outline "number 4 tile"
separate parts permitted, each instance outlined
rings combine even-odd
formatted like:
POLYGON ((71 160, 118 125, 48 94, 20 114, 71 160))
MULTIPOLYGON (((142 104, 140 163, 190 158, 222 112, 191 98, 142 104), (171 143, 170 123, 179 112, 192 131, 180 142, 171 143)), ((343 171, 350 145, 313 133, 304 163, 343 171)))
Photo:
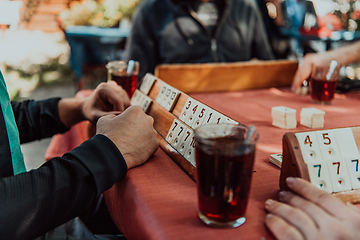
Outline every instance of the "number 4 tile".
POLYGON ((295 135, 299 143, 300 148, 305 162, 307 163, 309 162, 310 163, 314 161, 323 161, 320 151, 316 136, 314 132, 302 132, 300 133, 296 133, 295 135))
POLYGON ((194 102, 198 102, 197 101, 189 97, 186 102, 183 108, 181 113, 180 114, 179 119, 184 122, 185 122, 188 117, 191 107, 194 103, 194 102))
POLYGON ((211 109, 205 105, 202 105, 200 108, 200 110, 196 116, 194 121, 191 127, 194 129, 195 129, 203 124, 204 120, 206 115, 211 109))
POLYGON ((203 104, 199 103, 201 102, 196 101, 195 103, 194 101, 190 108, 188 112, 188 116, 185 121, 185 122, 188 126, 192 127, 194 122, 195 122, 196 117, 200 114, 200 112, 202 109, 203 104))

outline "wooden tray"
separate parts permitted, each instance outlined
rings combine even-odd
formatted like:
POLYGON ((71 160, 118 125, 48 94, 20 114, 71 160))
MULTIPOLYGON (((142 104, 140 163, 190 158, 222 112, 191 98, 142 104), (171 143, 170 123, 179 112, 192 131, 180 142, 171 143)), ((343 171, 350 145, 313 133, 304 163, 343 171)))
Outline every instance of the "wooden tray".
MULTIPOLYGON (((200 113, 204 108, 203 117, 208 113, 210 114, 210 118, 206 117, 209 121, 220 123, 225 122, 233 124, 240 124, 227 116, 215 110, 171 86, 160 79, 148 73, 144 78, 138 90, 134 94, 131 100, 132 104, 138 105, 142 106, 145 112, 154 118, 154 127, 158 133, 159 142, 161 147, 182 169, 185 172, 195 181, 196 178, 195 173, 194 151, 191 158, 184 154, 181 154, 167 139, 169 131, 174 121, 175 120, 187 127, 190 131, 194 131, 194 127, 190 126, 188 121, 181 117, 187 105, 191 109, 196 109, 197 112, 192 115, 200 117, 200 113), (174 93, 174 100, 172 106, 168 107, 161 102, 161 98, 160 96, 166 89, 170 91, 170 94, 174 93), (195 105, 189 105, 191 101, 195 105), (135 100, 137 99, 143 99, 141 100, 135 100)), ((191 144, 194 140, 193 138, 192 141, 188 141, 187 144, 191 144)), ((186 148, 190 148, 188 145, 186 148)), ((196 119, 192 120, 195 122, 196 119)))
MULTIPOLYGON (((328 158, 323 158, 323 164, 329 172, 330 181, 333 186, 338 184, 334 180, 340 179, 339 184, 341 186, 343 180, 346 179, 346 174, 349 178, 348 183, 349 179, 353 189, 341 191, 337 190, 331 194, 333 194, 344 202, 360 203, 360 185, 357 184, 360 182, 359 161, 360 133, 360 129, 359 125, 354 127, 319 130, 320 131, 300 132, 307 134, 317 133, 324 134, 322 141, 317 140, 319 146, 323 143, 328 145, 334 136, 339 136, 339 131, 344 131, 351 132, 353 137, 343 137, 343 139, 336 139, 338 148, 330 148, 335 151, 337 149, 341 156, 338 160, 331 160, 328 158), (337 172, 331 172, 331 162, 334 167, 337 167, 337 172), (338 135, 332 135, 329 139, 329 134, 335 131, 337 131, 338 135), (339 168, 344 165, 346 168, 346 173, 339 168), (340 166, 340 162, 344 164, 340 166)), ((307 153, 302 151, 301 141, 297 136, 298 133, 292 133, 288 132, 283 137, 283 157, 281 169, 280 181, 279 183, 281 190, 289 190, 289 189, 285 181, 289 176, 302 178, 311 182, 315 185, 318 184, 316 177, 312 177, 309 171, 309 167, 318 166, 319 161, 315 160, 312 164, 311 160, 304 159, 307 153), (316 183, 314 184, 314 179, 316 183)), ((320 167, 318 167, 318 173, 320 176, 320 167)), ((304 144, 305 145, 308 140, 305 139, 304 144)), ((331 150, 326 150, 330 154, 331 150)), ((322 153, 321 156, 326 155, 322 153)))
POLYGON ((262 88, 277 87, 283 87, 290 86, 298 66, 298 62, 289 60, 274 60, 270 61, 255 61, 228 63, 182 64, 168 64, 158 65, 155 70, 155 75, 167 83, 185 93, 207 92, 237 91, 241 90, 262 88))

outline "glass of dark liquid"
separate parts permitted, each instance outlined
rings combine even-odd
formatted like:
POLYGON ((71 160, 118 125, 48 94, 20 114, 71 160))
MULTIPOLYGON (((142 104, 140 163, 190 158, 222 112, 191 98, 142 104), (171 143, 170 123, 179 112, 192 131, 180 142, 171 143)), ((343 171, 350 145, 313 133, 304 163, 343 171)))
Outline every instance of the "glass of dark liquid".
POLYGON ((237 227, 244 223, 246 219, 245 214, 248 203, 255 151, 255 145, 258 137, 258 133, 253 126, 246 127, 241 125, 221 124, 210 124, 196 128, 195 133, 196 175, 198 198, 198 217, 206 224, 213 227, 237 227))
POLYGON ((313 103, 322 104, 331 104, 335 96, 335 92, 339 77, 339 73, 341 66, 337 61, 333 60, 330 64, 326 64, 320 65, 314 64, 312 67, 312 72, 310 78, 310 83, 311 99, 313 103))
POLYGON ((137 86, 138 77, 139 69, 139 62, 132 60, 131 60, 127 62, 123 61, 113 61, 109 62, 106 66, 108 71, 108 81, 112 81, 111 80, 115 81, 119 85, 128 93, 130 99, 137 86))

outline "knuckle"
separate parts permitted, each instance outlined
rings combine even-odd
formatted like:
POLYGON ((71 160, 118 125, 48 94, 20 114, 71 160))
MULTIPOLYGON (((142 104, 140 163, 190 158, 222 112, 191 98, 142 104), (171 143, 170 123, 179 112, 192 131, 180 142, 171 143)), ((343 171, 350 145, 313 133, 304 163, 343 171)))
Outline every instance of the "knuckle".
POLYGON ((314 196, 314 202, 316 203, 320 203, 324 201, 329 197, 329 193, 321 191, 322 192, 317 192, 314 196))
POLYGON ((107 84, 105 82, 101 82, 98 86, 98 89, 103 89, 107 87, 107 84))
POLYGON ((295 236, 295 232, 293 231, 296 231, 292 228, 286 228, 284 229, 283 230, 283 238, 281 239, 292 239, 296 240, 301 238, 295 236))
POLYGON ((133 105, 131 108, 131 110, 138 114, 144 111, 142 109, 141 107, 137 105, 133 105))
POLYGON ((148 115, 146 115, 148 119, 149 124, 152 125, 154 124, 154 118, 148 115))
POLYGON ((282 211, 284 205, 283 203, 275 202, 273 204, 269 206, 269 211, 270 209, 272 213, 273 212, 277 214, 282 211))
POLYGON ((304 58, 304 59, 309 60, 312 58, 313 58, 314 54, 312 53, 307 53, 304 58))

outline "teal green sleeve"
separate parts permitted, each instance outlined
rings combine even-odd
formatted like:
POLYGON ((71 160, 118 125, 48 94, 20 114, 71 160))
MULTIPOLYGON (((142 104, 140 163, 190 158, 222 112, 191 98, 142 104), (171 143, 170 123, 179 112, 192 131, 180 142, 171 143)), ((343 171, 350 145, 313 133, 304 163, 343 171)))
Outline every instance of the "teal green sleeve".
POLYGON ((19 134, 17 126, 15 120, 14 115, 7 90, 6 83, 0 70, 0 102, 3 113, 4 118, 7 132, 9 141, 11 155, 13 166, 13 170, 14 174, 18 174, 26 171, 22 152, 20 146, 19 134))

